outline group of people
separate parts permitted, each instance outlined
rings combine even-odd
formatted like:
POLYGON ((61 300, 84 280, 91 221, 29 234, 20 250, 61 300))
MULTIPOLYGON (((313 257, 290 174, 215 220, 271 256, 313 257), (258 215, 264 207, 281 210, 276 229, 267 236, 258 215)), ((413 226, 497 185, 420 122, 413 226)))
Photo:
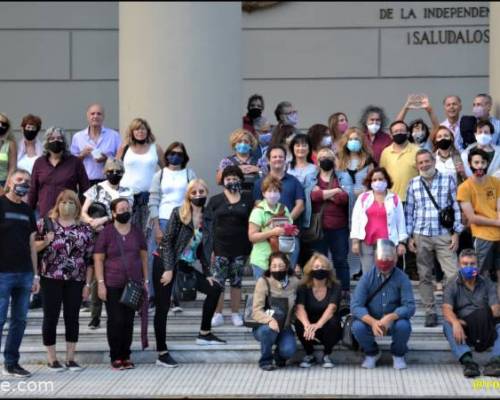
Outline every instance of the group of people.
MULTIPOLYGON (((107 332, 112 367, 119 370, 135 368, 130 358, 135 311, 121 300, 131 281, 142 287, 141 336, 143 347, 147 347, 148 308, 154 308, 154 325, 159 366, 177 367, 166 345, 167 315, 173 302, 173 311, 182 311, 179 301, 199 292, 205 293, 200 330, 196 340, 199 345, 225 344, 211 329, 223 324, 224 284, 229 281, 231 289, 231 321, 236 327, 245 324, 240 311, 242 278, 248 265, 256 282, 252 315, 259 325, 253 333, 261 343, 262 355, 259 365, 267 371, 284 365, 296 349, 294 329, 307 354, 300 364, 305 368, 314 362, 313 343, 319 340, 324 346, 323 367, 332 367, 331 351, 342 335, 341 315, 352 312, 352 332, 366 355, 362 366, 373 369, 380 354, 373 337, 392 334, 394 368, 403 369, 415 306, 410 278, 419 280, 419 289, 425 310, 425 327, 438 325, 433 278, 444 274, 444 332, 467 377, 480 373, 465 342, 480 331, 496 332, 499 312, 496 281, 500 276, 500 121, 490 116, 492 98, 480 93, 473 101, 473 116, 462 115, 459 96, 447 96, 443 102, 447 119, 440 125, 426 96, 417 105, 409 99, 385 132, 388 120, 382 107, 368 106, 363 111, 358 127, 350 126, 346 113, 333 113, 326 124, 313 124, 305 134, 298 130, 298 112, 290 101, 279 102, 275 110, 275 127, 263 116, 264 100, 260 95, 250 96, 242 126, 229 135, 230 154, 221 161, 214 176, 223 191, 210 197, 207 183, 188 167, 189 155, 182 141, 173 142, 163 152, 146 120, 137 117, 129 125, 123 143, 119 133, 104 126, 104 108, 96 103, 87 108, 88 127, 74 135, 69 146, 62 128, 49 127, 42 142, 38 138, 42 123, 39 117, 28 114, 21 122, 23 137, 17 144, 10 134, 11 122, 0 113, 0 183, 6 188, 0 204, 0 231, 3 235, 0 270, 0 326, 4 324, 11 297, 13 310, 5 350, 4 373, 23 377, 30 374, 19 365, 19 349, 26 322, 30 293, 40 290, 43 316, 42 334, 50 370, 81 369, 75 360, 80 304, 91 299, 91 329, 99 328, 103 301, 107 311, 107 332), (57 359, 55 349, 56 328, 63 305, 68 358, 63 366, 57 359), (408 124, 404 120, 408 111, 422 107, 430 115, 431 128, 421 118, 408 124), (284 313, 274 310, 269 300, 287 298, 284 313), (479 329, 469 314, 482 309, 479 329), (351 279, 361 279, 351 295, 351 279)), ((500 374, 500 345, 493 333, 487 344, 496 344, 484 374, 500 374)))

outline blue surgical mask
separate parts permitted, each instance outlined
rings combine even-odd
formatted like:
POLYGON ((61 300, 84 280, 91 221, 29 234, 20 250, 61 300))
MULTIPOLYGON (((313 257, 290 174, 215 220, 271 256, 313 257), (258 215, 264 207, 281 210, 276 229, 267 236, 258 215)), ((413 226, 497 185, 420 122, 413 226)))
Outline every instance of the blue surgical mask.
POLYGON ((347 142, 347 149, 352 152, 356 152, 354 153, 360 152, 360 151, 362 147, 361 142, 357 139, 352 139, 347 142))
POLYGON ((296 112, 294 112, 286 116, 286 121, 288 125, 294 126, 298 124, 298 113, 296 112))
POLYGON ((181 165, 185 158, 177 154, 169 154, 167 157, 168 163, 174 166, 181 165))
POLYGON ((478 275, 479 271, 477 267, 475 266, 467 266, 465 267, 460 269, 460 273, 465 280, 471 280, 478 275))
POLYGON ((268 146, 272 138, 272 134, 270 131, 269 133, 261 134, 259 136, 259 143, 263 146, 268 146))
POLYGON ((235 151, 238 153, 243 154, 247 154, 250 152, 251 148, 251 147, 248 143, 240 142, 235 145, 235 151))

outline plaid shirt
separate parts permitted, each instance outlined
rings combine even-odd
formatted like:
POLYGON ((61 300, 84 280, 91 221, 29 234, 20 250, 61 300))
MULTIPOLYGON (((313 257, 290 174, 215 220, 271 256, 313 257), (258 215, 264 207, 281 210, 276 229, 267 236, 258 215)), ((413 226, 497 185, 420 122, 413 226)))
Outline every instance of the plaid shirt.
MULTIPOLYGON (((441 226, 439 222, 439 213, 429 196, 423 185, 424 178, 418 176, 411 180, 407 190, 407 194, 405 212, 407 231, 410 238, 414 233, 425 236, 439 236, 449 233, 447 229, 441 226)), ((460 210, 456 197, 457 189, 456 183, 452 176, 436 172, 431 184, 427 180, 425 183, 431 192, 440 209, 453 205, 455 220, 453 229, 455 233, 460 233, 463 229, 460 210)))

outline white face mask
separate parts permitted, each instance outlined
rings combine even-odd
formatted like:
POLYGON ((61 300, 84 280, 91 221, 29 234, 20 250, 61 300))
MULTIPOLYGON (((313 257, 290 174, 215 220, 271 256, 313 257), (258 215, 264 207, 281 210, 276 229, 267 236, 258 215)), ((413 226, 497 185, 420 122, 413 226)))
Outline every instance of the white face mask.
POLYGON ((273 206, 275 205, 279 202, 280 198, 280 192, 272 192, 268 191, 268 192, 263 193, 263 197, 266 199, 269 204, 273 206))
POLYGON ((371 124, 367 125, 368 130, 373 134, 377 133, 380 129, 380 124, 373 123, 375 124, 371 124))
POLYGON ((481 134, 476 134, 475 136, 478 143, 479 144, 483 146, 487 146, 487 145, 491 144, 492 140, 492 136, 491 134, 479 133, 481 134))

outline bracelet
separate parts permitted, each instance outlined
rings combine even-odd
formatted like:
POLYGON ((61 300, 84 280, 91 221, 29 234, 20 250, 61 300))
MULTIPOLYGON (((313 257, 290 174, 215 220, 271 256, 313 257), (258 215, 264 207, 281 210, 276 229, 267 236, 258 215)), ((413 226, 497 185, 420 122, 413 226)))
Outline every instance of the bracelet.
POLYGON ((149 279, 145 279, 144 282, 144 283, 149 284, 150 280, 149 282, 149 279))
POLYGON ((85 283, 85 287, 90 288, 91 288, 91 284, 89 283, 85 283))
POLYGON ((103 278, 102 280, 99 280, 96 282, 100 283, 104 283, 104 282, 103 278))
POLYGON ((40 275, 35 275, 34 274, 33 279, 40 280, 40 275))

